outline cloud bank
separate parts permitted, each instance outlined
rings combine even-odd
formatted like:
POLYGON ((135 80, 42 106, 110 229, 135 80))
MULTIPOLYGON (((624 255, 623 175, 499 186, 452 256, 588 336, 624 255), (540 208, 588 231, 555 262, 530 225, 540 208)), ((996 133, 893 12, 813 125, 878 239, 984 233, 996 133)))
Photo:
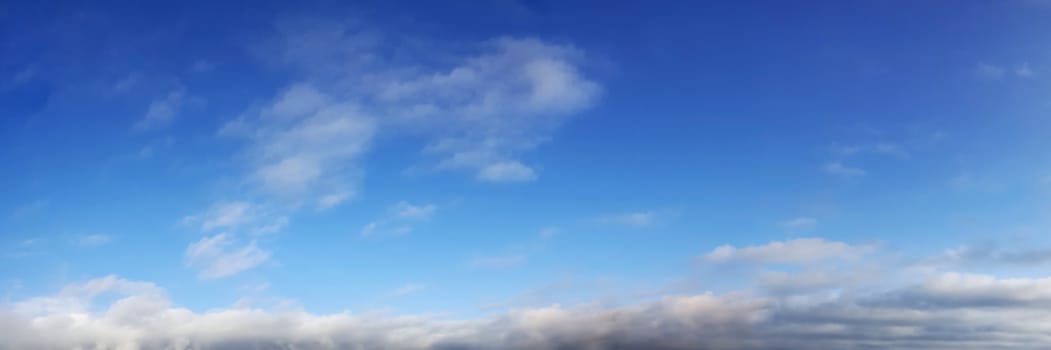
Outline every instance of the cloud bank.
MULTIPOLYGON (((1051 345, 1051 277, 1002 277, 964 272, 920 270, 890 266, 894 270, 912 274, 911 278, 886 278, 867 281, 880 287, 873 289, 859 288, 844 275, 783 272, 772 278, 768 270, 756 276, 756 287, 728 293, 672 293, 632 304, 608 305, 599 303, 515 309, 473 319, 449 319, 431 315, 398 316, 379 313, 351 313, 314 314, 295 308, 253 308, 239 305, 199 312, 175 306, 157 284, 108 276, 65 287, 55 294, 10 303, 0 311, 0 348, 5 349, 515 349, 851 349, 874 348, 915 349, 1041 349, 1051 345), (818 282, 786 294, 764 293, 762 285, 774 277, 818 282)), ((809 238, 732 249, 732 256, 754 264, 794 264, 814 269, 851 253, 868 252, 876 247, 809 238)), ((723 264, 722 260, 703 263, 723 264)))

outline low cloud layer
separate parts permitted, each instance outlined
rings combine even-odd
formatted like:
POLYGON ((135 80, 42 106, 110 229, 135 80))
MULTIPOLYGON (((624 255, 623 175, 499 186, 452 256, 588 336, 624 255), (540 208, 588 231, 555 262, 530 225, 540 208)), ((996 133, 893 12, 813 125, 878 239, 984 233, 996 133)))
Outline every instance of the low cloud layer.
MULTIPOLYGON (((766 271, 757 275, 756 288, 721 294, 707 292, 670 294, 632 304, 610 305, 592 302, 582 305, 511 309, 495 315, 456 320, 432 316, 399 316, 380 313, 353 313, 313 314, 294 308, 262 309, 240 305, 200 312, 175 306, 159 285, 109 276, 68 286, 54 295, 13 302, 0 312, 0 349, 542 349, 852 349, 875 348, 914 349, 1037 349, 1051 347, 1051 283, 1048 278, 1008 278, 964 272, 893 268, 910 273, 910 278, 885 278, 878 281, 879 288, 862 288, 846 274, 766 271), (765 293, 763 285, 795 278, 815 288, 800 288, 786 294, 765 293)), ((757 265, 790 263, 805 268, 820 269, 828 260, 877 248, 811 238, 731 249, 757 265), (817 250, 831 253, 814 255, 817 250), (774 255, 791 258, 772 259, 774 255)))

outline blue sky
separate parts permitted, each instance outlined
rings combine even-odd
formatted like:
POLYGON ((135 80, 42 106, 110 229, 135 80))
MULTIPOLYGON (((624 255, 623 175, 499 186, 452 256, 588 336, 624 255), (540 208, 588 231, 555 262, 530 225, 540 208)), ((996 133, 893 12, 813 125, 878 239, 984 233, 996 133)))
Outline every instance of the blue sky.
MULTIPOLYGON (((989 333, 947 342, 937 330, 986 326, 979 320, 901 326, 869 339, 871 320, 845 322, 830 332, 817 307, 841 311, 860 306, 915 313, 915 305, 953 305, 929 311, 931 319, 981 310, 993 317, 1022 320, 1021 309, 981 307, 1051 302, 1049 221, 1051 206, 1051 84, 1051 7, 1041 1, 818 1, 798 3, 756 1, 639 3, 621 2, 486 1, 445 3, 333 2, 186 3, 4 4, 0 11, 0 300, 4 318, 33 331, 3 346, 61 348, 79 344, 131 348, 152 346, 221 348, 249 340, 207 331, 209 322, 303 322, 304 329, 326 317, 344 320, 357 333, 381 337, 408 321, 419 336, 398 344, 353 337, 334 342, 412 348, 454 346, 545 348, 595 329, 555 337, 555 328, 618 310, 641 320, 677 320, 684 312, 694 318, 666 346, 764 348, 770 340, 792 347, 837 331, 854 346, 913 348, 1022 345, 989 333), (721 334, 689 339, 690 327, 722 321, 762 334, 754 344, 719 343, 721 334), (191 326, 185 335, 132 328, 118 311, 145 300, 136 313, 191 326), (494 329, 540 335, 529 341, 469 335, 494 329), (92 325, 41 327, 83 313, 92 325), (109 327, 137 331, 128 339, 98 330, 109 327), (750 314, 755 318, 738 319, 699 316, 750 314), (362 330, 357 322, 395 325, 362 330)), ((615 326, 602 335, 630 347, 653 340, 615 326)), ((287 334, 259 340, 312 345, 309 335, 287 334)), ((1033 337, 1033 330, 1012 323, 996 333, 1033 337)))

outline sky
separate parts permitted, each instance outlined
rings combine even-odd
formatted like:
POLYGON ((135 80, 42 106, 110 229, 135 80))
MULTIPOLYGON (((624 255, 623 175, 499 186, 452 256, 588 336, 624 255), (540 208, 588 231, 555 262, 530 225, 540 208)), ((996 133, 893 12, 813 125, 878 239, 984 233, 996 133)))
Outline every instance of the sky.
POLYGON ((0 2, 0 335, 0 349, 612 349, 978 349, 1051 347, 1051 119, 1051 3, 1044 1, 691 1, 673 2, 492 0, 454 2, 344 1, 276 2, 0 2))

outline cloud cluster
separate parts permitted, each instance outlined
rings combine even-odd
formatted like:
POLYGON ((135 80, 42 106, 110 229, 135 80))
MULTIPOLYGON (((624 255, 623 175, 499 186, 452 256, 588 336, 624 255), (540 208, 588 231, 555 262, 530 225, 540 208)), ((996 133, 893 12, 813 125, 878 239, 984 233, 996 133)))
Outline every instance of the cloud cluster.
MULTIPOLYGON (((354 134, 352 140, 361 140, 364 147, 373 132, 420 136, 426 144, 422 152, 437 159, 434 170, 471 170, 477 180, 489 182, 522 182, 537 179, 537 170, 521 161, 519 156, 547 141, 555 130, 573 115, 595 105, 601 93, 601 86, 582 72, 584 52, 572 46, 549 43, 535 38, 499 38, 475 45, 467 54, 449 47, 425 45, 425 49, 413 49, 421 43, 356 28, 348 24, 327 22, 279 26, 280 35, 267 47, 268 59, 279 65, 293 67, 303 78, 263 114, 277 110, 296 110, 313 106, 346 105, 355 107, 355 114, 368 116, 376 128, 354 134), (421 57, 444 57, 434 62, 421 57), (405 60, 407 55, 418 59, 405 60)), ((326 173, 323 165, 300 173, 282 172, 282 178, 312 178, 326 173)), ((303 164, 288 164, 289 168, 309 168, 303 164)), ((341 164, 353 159, 342 159, 341 164)))
POLYGON ((916 283, 873 294, 795 297, 758 296, 746 293, 674 295, 632 305, 612 306, 588 305, 565 307, 559 305, 511 310, 500 314, 468 320, 451 320, 428 316, 395 316, 373 313, 312 314, 293 308, 271 310, 237 306, 198 313, 172 305, 162 289, 150 283, 125 280, 113 275, 69 286, 55 295, 16 302, 0 313, 1 349, 335 349, 358 348, 417 349, 827 349, 880 348, 911 349, 1037 349, 1051 346, 1051 282, 1046 278, 998 278, 994 276, 941 272, 916 283), (99 300, 115 300, 105 305, 99 300))
MULTIPOLYGON (((278 35, 259 50, 264 60, 294 71, 292 82, 271 98, 223 125, 218 134, 245 143, 241 153, 247 168, 244 178, 265 200, 283 204, 283 214, 259 214, 262 204, 242 201, 215 204, 209 212, 187 218, 199 224, 204 232, 254 225, 261 231, 276 232, 283 228, 297 207, 312 206, 318 210, 330 209, 354 197, 363 172, 359 163, 381 133, 414 137, 425 145, 421 152, 434 162, 424 168, 471 171, 477 180, 487 182, 520 182, 536 180, 539 171, 521 161, 519 156, 547 141, 553 132, 571 116, 595 104, 602 88, 582 73, 583 52, 571 46, 554 44, 531 38, 501 38, 474 45, 466 54, 446 47, 430 46, 413 60, 398 59, 405 48, 396 46, 402 41, 341 23, 315 22, 278 25, 278 35), (447 57, 440 62, 429 62, 422 57, 447 57)), ((367 224, 361 231, 362 236, 405 234, 413 229, 409 222, 425 220, 434 210, 433 206, 406 215, 394 214, 367 224)), ((183 98, 180 90, 157 102, 136 129, 151 129, 170 123, 183 98)), ((218 257, 249 256, 262 261, 267 254, 253 245, 233 252, 210 250, 213 262, 229 261, 218 257)), ((204 238, 195 245, 221 238, 224 243, 237 237, 235 232, 204 238)), ((186 250, 192 266, 211 266, 191 256, 192 246, 186 250)), ((205 273, 217 278, 237 269, 219 269, 225 273, 205 273)))

